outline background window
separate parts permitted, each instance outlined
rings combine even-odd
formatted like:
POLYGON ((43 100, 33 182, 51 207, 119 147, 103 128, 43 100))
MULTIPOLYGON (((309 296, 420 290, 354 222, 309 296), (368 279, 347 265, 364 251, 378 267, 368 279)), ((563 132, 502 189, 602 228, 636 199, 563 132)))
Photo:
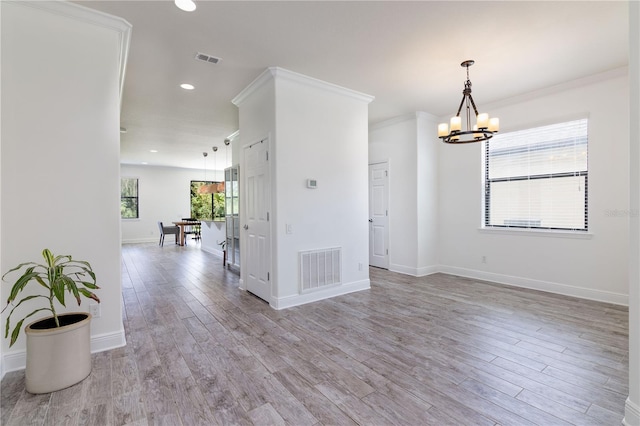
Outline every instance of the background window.
POLYGON ((587 158, 588 150, 587 119, 567 122, 497 135, 485 143, 485 227, 499 227, 574 230, 584 231, 588 230, 588 165, 587 158))
POLYGON ((139 218, 138 201, 138 178, 121 178, 121 218, 139 218))
POLYGON ((202 220, 223 220, 225 216, 224 182, 202 181, 191 181, 190 188, 191 218, 202 220))

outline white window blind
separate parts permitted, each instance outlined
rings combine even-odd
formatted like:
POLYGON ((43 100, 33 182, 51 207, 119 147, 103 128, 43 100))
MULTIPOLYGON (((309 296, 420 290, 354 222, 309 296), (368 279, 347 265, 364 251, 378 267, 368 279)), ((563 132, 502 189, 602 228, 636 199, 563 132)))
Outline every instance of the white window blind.
POLYGON ((485 212, 484 223, 485 227, 529 228, 588 231, 588 119, 572 121, 507 133, 495 136, 485 144, 485 212))

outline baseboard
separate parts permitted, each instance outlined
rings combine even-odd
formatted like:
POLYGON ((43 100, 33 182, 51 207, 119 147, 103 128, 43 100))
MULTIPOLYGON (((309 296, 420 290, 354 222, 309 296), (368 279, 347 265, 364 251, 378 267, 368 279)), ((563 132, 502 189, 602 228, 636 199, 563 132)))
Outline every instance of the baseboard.
MULTIPOLYGON (((126 341, 124 329, 113 333, 107 333, 100 335, 92 336, 90 344, 91 346, 91 353, 96 353, 118 348, 126 345, 126 341)), ((5 374, 14 371, 23 370, 26 365, 26 351, 24 350, 17 351, 3 354, 2 359, 0 380, 4 378, 5 374)))
POLYGON ((622 424, 626 426, 640 426, 640 406, 631 402, 628 397, 625 404, 625 416, 623 420, 622 424))
POLYGON ((201 245, 201 250, 220 258, 221 259, 222 259, 224 254, 223 251, 213 248, 205 246, 206 245, 201 245))
POLYGON ((270 304, 273 308, 279 310, 309 303, 342 295, 363 290, 370 289, 370 279, 357 281, 309 293, 295 295, 278 298, 272 298, 270 304))
POLYGON ((142 238, 130 239, 122 240, 121 243, 124 244, 128 244, 145 243, 154 242, 158 243, 159 241, 159 237, 153 237, 149 238, 142 238))
POLYGON ((125 346, 126 344, 126 338, 124 329, 117 332, 109 333, 93 336, 91 338, 91 353, 96 353, 105 351, 125 346))
POLYGON ((438 268, 438 272, 470 278, 494 282, 502 284, 564 295, 578 298, 591 300, 625 306, 628 306, 628 295, 599 290, 589 289, 559 283, 537 280, 521 277, 493 273, 489 272, 456 267, 441 265, 438 268))
POLYGON ((403 265, 393 264, 389 264, 389 271, 417 277, 420 277, 430 275, 439 272, 438 267, 436 266, 429 266, 416 268, 403 265))

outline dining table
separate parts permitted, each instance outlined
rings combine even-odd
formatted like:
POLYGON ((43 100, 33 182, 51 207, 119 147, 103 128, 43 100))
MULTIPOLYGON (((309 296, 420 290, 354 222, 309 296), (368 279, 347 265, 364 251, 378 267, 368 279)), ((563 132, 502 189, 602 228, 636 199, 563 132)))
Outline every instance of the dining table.
POLYGON ((179 227, 179 244, 180 246, 184 246, 185 242, 185 228, 188 226, 201 226, 201 222, 199 221, 174 221, 173 224, 179 227))

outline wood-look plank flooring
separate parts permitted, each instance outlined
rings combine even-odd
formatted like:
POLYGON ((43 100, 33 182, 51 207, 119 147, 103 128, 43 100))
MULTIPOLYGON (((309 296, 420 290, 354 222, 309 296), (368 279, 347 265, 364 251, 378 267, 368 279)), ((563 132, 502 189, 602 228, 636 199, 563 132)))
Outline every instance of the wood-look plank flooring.
POLYGON ((440 274, 416 278, 371 268, 372 289, 281 311, 273 310, 264 302, 238 288, 238 276, 222 267, 220 259, 199 250, 196 244, 185 247, 171 245, 139 244, 123 246, 123 312, 128 346, 93 355, 93 371, 86 380, 70 388, 45 395, 30 395, 24 391, 24 372, 9 372, 1 382, 1 425, 363 425, 620 425, 628 388, 628 329, 626 308, 440 274))

